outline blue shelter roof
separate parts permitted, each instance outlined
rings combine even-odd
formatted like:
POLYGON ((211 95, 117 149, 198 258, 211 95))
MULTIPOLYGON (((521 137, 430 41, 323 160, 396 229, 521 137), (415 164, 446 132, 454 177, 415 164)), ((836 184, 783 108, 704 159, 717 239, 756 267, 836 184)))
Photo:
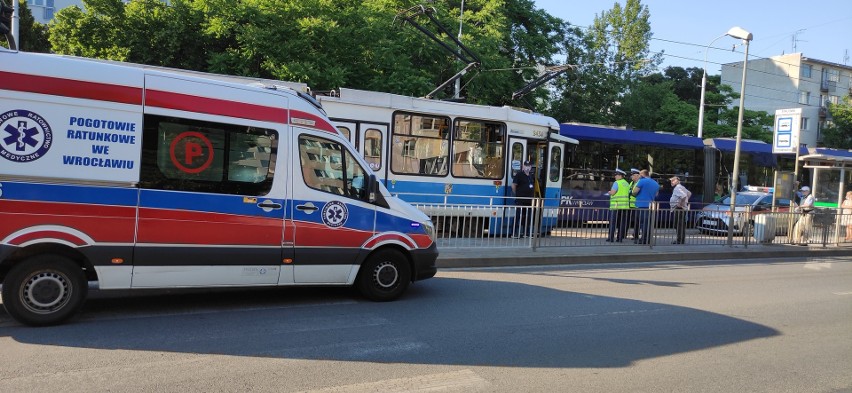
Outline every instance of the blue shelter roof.
POLYGON ((638 144, 672 148, 695 149, 703 149, 704 145, 703 141, 696 137, 637 130, 628 130, 604 126, 580 124, 565 123, 560 125, 560 134, 569 137, 577 139, 581 141, 595 141, 611 143, 638 144))

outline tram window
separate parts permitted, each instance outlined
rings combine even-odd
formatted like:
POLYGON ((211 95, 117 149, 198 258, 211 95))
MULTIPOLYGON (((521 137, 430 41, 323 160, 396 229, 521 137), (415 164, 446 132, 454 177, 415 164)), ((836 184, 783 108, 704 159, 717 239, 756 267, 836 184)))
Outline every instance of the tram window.
POLYGON ((391 169, 394 173, 442 176, 448 175, 448 143, 450 123, 449 118, 407 113, 396 113, 394 116, 393 133, 391 149, 391 169))
POLYGON ((453 146, 452 175, 456 177, 499 179, 503 176, 504 136, 504 128, 501 124, 464 120, 456 120, 454 125, 453 146))
POLYGON ((382 166, 382 152, 383 140, 381 132, 376 129, 367 129, 364 134, 364 157, 372 171, 379 171, 382 166))
POLYGON ((558 182, 560 179, 560 164, 562 160, 562 150, 559 146, 554 146, 551 150, 550 158, 549 179, 552 182, 558 182))
POLYGON ((345 139, 350 140, 351 130, 350 132, 349 128, 342 126, 338 126, 337 128, 339 132, 343 135, 345 139))

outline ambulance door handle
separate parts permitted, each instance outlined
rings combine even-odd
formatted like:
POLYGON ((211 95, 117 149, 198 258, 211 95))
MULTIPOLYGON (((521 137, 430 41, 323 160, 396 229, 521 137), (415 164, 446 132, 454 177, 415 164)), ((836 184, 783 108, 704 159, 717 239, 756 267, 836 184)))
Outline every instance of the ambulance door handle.
POLYGON ((264 209, 281 209, 282 205, 279 203, 272 202, 272 201, 267 200, 257 204, 258 207, 264 209))
POLYGON ((311 203, 307 203, 309 204, 297 205, 296 208, 297 210, 304 211, 308 213, 311 213, 319 209, 311 203))

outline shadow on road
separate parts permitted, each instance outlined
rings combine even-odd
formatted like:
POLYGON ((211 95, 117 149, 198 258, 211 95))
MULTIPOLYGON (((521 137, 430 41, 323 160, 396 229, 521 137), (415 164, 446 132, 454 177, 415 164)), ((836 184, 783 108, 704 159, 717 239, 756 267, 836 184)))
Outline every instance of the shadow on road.
POLYGON ((402 300, 381 304, 361 300, 345 289, 293 289, 190 293, 124 298, 93 299, 88 302, 81 316, 65 325, 45 328, 29 328, 15 324, 4 311, 0 313, 0 336, 29 344, 83 348, 155 351, 261 357, 394 363, 534 367, 623 367, 639 360, 705 349, 778 335, 775 329, 723 315, 677 306, 569 292, 523 284, 494 281, 439 278, 416 283, 402 300))

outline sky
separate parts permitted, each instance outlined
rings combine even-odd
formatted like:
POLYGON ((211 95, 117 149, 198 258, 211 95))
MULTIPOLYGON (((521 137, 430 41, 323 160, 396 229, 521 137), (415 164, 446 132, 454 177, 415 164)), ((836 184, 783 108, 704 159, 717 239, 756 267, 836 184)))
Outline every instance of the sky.
MULTIPOLYGON (((739 46, 734 53, 731 48, 742 41, 726 36, 718 39, 735 26, 741 27, 754 35, 749 50, 749 60, 799 52, 807 57, 852 66, 852 0, 830 0, 810 1, 777 0, 771 1, 735 0, 694 1, 690 0, 641 0, 641 4, 649 8, 651 28, 653 35, 650 45, 651 52, 665 52, 662 68, 669 66, 692 67, 702 68, 706 57, 707 74, 720 74, 721 64, 743 61, 743 47, 739 46)), ((534 0, 535 6, 574 25, 585 27, 591 25, 596 15, 611 9, 616 2, 624 5, 627 0, 534 0)))

